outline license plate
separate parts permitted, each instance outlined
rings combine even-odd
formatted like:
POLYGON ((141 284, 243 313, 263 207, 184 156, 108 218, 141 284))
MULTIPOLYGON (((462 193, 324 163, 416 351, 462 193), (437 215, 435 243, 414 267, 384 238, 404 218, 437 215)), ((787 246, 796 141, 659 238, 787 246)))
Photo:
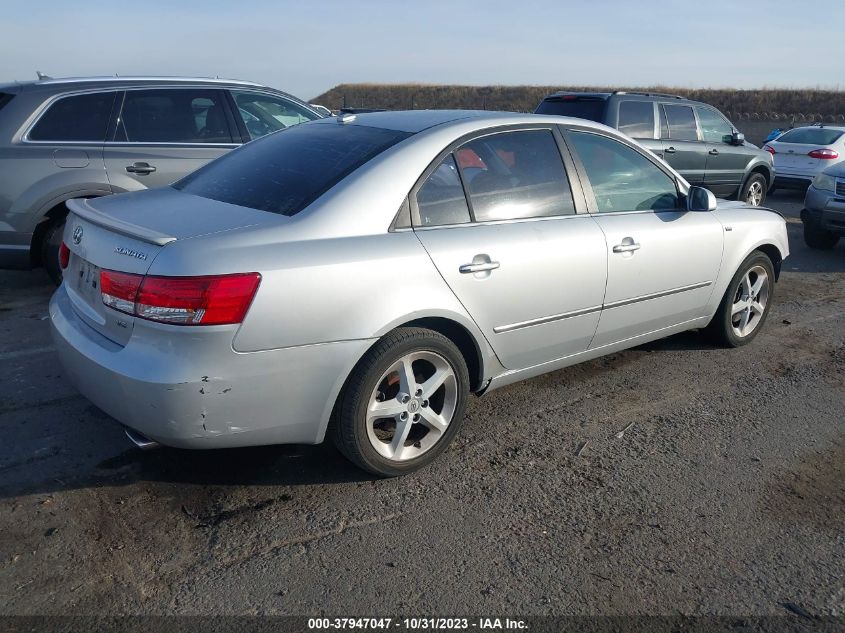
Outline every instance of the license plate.
POLYGON ((101 301, 100 280, 100 268, 84 260, 80 259, 76 274, 76 278, 72 281, 78 294, 82 296, 90 305, 94 306, 101 301))

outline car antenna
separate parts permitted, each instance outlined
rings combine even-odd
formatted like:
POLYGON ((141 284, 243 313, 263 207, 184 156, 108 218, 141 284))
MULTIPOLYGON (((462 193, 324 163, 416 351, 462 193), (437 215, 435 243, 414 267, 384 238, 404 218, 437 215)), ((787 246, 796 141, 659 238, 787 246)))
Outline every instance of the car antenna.
POLYGON ((38 80, 45 80, 52 79, 52 77, 43 73, 42 72, 37 70, 36 72, 38 80))

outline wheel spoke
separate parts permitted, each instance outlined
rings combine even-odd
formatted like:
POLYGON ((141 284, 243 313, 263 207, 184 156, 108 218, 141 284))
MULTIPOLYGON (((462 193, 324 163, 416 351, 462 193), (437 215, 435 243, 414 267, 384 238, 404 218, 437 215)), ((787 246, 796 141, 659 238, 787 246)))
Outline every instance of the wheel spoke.
POLYGON ((766 276, 759 274, 754 284, 751 288, 751 294, 755 295, 755 296, 759 295, 760 291, 764 286, 767 280, 766 276))
POLYGON ((430 429, 441 434, 445 432, 448 426, 448 421, 446 420, 440 415, 435 412, 430 408, 425 408, 420 410, 421 422, 430 429))
POLYGON ((737 315, 739 313, 744 310, 748 307, 748 300, 741 300, 733 304, 731 313, 732 317, 737 315))
POLYGON ((759 301, 752 302, 750 307, 753 312, 760 316, 762 316, 764 312, 765 308, 759 301))
POLYGON ((739 326, 740 335, 744 335, 747 327, 749 323, 751 315, 751 308, 749 305, 742 314, 739 326))
POLYGON ((405 447, 405 443, 412 427, 412 423, 410 419, 403 420, 397 420, 397 424, 393 438, 390 444, 390 448, 391 458, 395 460, 400 460, 405 447))
POLYGON ((749 295, 751 291, 752 285, 750 277, 750 271, 746 273, 743 281, 744 289, 743 287, 745 297, 749 295))
POLYGON ((398 362, 398 372, 400 384, 400 392, 411 395, 415 393, 417 385, 413 370, 411 358, 405 357, 398 362))
POLYGON ((394 418, 404 411, 406 411, 406 406, 402 403, 395 399, 382 402, 376 402, 372 403, 368 411, 368 421, 384 418, 394 418))
POLYGON ((435 373, 424 382, 420 386, 423 398, 431 398, 440 387, 452 374, 451 370, 446 367, 436 368, 435 373))

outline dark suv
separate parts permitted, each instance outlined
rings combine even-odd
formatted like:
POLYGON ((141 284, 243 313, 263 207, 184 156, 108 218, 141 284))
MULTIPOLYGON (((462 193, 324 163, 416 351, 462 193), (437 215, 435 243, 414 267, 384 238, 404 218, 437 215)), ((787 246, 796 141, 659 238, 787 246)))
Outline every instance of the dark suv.
POLYGON ((0 267, 23 268, 42 265, 56 282, 61 278, 58 256, 68 199, 94 197, 168 185, 199 167, 250 140, 302 122, 323 118, 316 109, 290 95, 252 82, 216 79, 152 77, 51 79, 0 85, 0 267))
POLYGON ((746 141, 727 118, 712 106, 673 95, 616 91, 612 93, 581 93, 559 92, 546 97, 535 110, 537 114, 562 115, 592 120, 615 128, 633 138, 667 162, 692 185, 704 186, 720 197, 735 197, 755 206, 762 204, 773 181, 775 172, 771 154, 746 141))

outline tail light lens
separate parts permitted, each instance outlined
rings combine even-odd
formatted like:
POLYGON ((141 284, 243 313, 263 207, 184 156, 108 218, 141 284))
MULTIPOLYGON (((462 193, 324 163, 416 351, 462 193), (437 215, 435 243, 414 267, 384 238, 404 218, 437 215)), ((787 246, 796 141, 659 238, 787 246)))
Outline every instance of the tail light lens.
POLYGON ((826 160, 831 159, 835 159, 839 157, 839 153, 835 150, 824 148, 826 149, 819 149, 813 150, 808 153, 808 156, 813 158, 826 160))
POLYGON ((763 149, 773 155, 777 154, 776 153, 776 150, 772 147, 769 145, 764 145, 763 149))
POLYGON ((63 240, 59 249, 59 263, 62 270, 66 269, 69 265, 70 251, 63 240))
POLYGON ((101 275, 101 290, 104 304, 117 310, 145 319, 180 325, 217 325, 241 323, 255 295, 261 279, 260 273, 248 273, 214 276, 182 277, 145 276, 102 270, 101 275))

